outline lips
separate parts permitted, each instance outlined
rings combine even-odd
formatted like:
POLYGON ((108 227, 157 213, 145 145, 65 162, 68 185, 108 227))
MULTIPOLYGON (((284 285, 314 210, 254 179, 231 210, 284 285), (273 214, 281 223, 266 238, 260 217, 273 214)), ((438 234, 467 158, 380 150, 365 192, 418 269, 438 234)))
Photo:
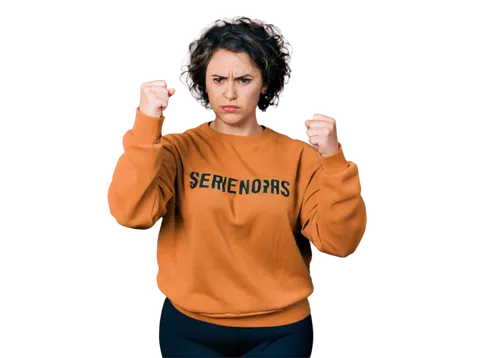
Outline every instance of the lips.
POLYGON ((235 106, 223 106, 221 107, 223 111, 230 113, 234 113, 234 112, 238 111, 239 108, 235 106))

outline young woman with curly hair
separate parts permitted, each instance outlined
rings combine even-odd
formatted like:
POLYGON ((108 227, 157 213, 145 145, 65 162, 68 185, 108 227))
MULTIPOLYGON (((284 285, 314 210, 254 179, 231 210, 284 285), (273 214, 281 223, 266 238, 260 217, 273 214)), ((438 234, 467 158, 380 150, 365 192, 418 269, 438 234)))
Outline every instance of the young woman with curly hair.
POLYGON ((147 230, 162 217, 157 254, 159 269, 157 277, 158 288, 166 295, 161 315, 159 334, 162 357, 310 357, 313 344, 313 323, 308 298, 314 290, 310 274, 311 243, 321 252, 344 258, 355 251, 365 231, 366 213, 356 164, 345 159, 342 145, 337 141, 336 120, 320 113, 305 121, 310 144, 292 138, 257 123, 256 108, 265 111, 269 105, 276 105, 290 71, 287 43, 276 26, 238 16, 232 21, 218 20, 189 45, 190 61, 186 71, 190 93, 206 108, 214 110, 215 118, 183 133, 170 133, 162 136, 163 114, 174 91, 163 80, 143 83, 134 126, 123 138, 124 152, 116 167, 108 194, 110 211, 120 225, 147 230))

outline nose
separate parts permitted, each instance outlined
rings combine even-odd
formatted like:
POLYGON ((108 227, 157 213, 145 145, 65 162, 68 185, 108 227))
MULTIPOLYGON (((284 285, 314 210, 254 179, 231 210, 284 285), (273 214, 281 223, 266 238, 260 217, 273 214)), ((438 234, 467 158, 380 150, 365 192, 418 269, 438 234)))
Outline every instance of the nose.
POLYGON ((233 100, 237 98, 236 90, 235 86, 232 81, 227 81, 225 86, 224 89, 224 96, 229 100, 233 100))

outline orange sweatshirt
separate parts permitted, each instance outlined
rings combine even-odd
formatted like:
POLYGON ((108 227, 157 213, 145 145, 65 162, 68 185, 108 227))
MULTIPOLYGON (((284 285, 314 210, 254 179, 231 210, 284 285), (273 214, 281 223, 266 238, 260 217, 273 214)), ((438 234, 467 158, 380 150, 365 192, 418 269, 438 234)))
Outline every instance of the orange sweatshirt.
POLYGON ((321 252, 340 257, 346 257, 355 251, 365 231, 367 219, 365 203, 362 198, 357 165, 345 159, 342 146, 333 155, 323 156, 309 144, 289 137, 264 126, 264 131, 254 136, 238 136, 216 132, 207 122, 181 133, 161 134, 165 117, 157 118, 145 115, 137 107, 134 127, 123 135, 124 153, 119 157, 108 192, 109 211, 120 225, 136 229, 149 229, 162 217, 157 247, 158 272, 157 286, 183 314, 202 321, 236 327, 259 327, 285 325, 299 321, 311 313, 308 298, 314 290, 309 267, 312 258, 311 243, 321 252))

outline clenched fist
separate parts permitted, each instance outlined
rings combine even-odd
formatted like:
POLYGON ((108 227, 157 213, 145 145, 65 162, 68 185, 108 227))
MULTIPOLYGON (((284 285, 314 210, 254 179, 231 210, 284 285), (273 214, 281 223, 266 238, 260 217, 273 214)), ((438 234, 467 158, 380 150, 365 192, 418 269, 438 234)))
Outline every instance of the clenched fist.
POLYGON ((313 113, 311 116, 306 118, 304 122, 305 134, 309 139, 308 141, 321 155, 326 156, 334 154, 340 147, 340 142, 338 124, 338 118, 325 113, 313 113))
POLYGON ((167 90, 167 85, 166 81, 162 80, 155 80, 157 81, 146 82, 141 84, 140 103, 139 107, 139 111, 149 116, 160 118, 162 116, 163 110, 168 107, 169 98, 175 93, 175 89, 171 88, 167 90))

